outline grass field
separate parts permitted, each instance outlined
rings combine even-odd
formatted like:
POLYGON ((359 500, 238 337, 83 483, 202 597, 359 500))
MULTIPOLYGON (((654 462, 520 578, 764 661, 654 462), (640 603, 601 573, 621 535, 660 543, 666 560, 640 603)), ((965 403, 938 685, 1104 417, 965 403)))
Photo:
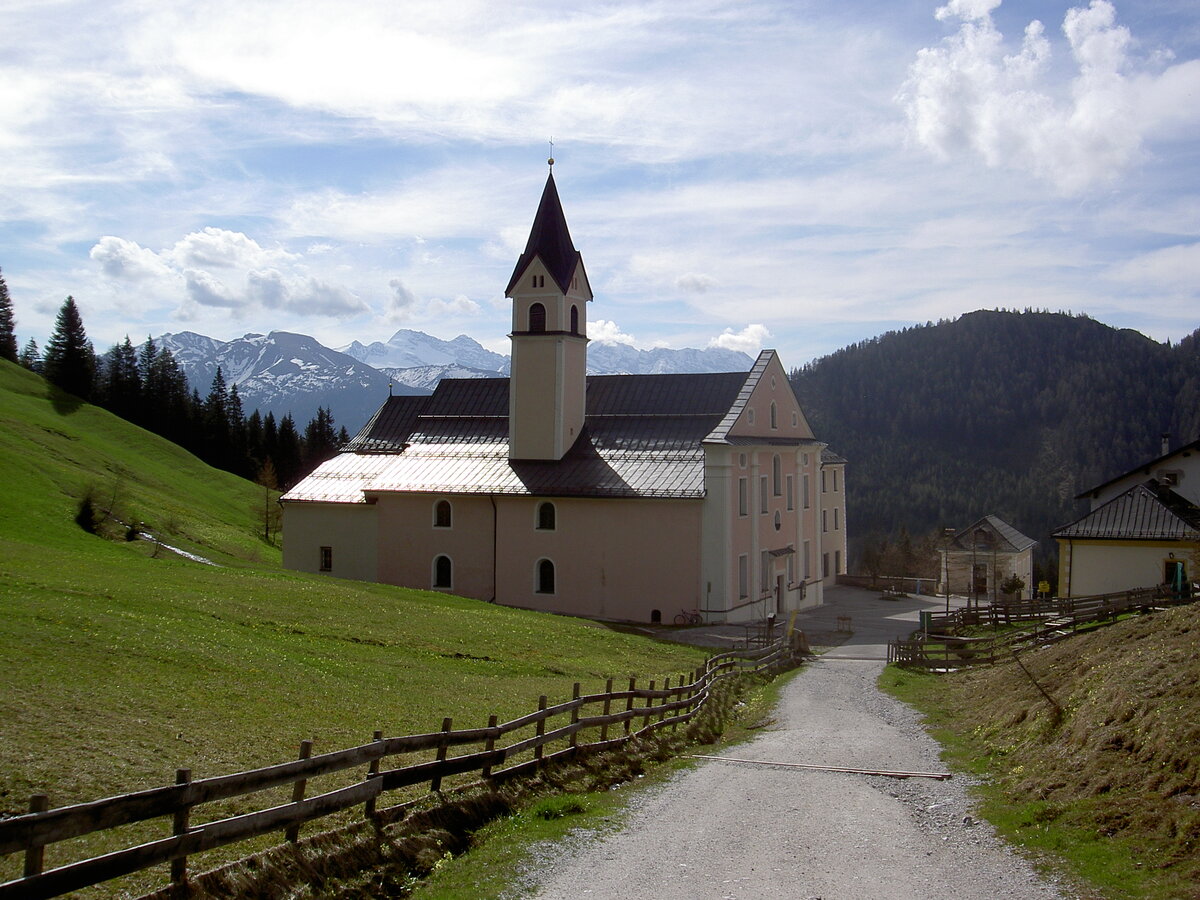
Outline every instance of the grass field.
MULTIPOLYGON (((45 791, 57 806, 172 782, 176 767, 190 767, 197 778, 292 759, 301 739, 315 738, 317 752, 364 743, 378 727, 393 735, 438 729, 444 715, 464 727, 484 724, 492 712, 504 720, 534 709, 539 694, 566 700, 575 681, 594 691, 609 677, 659 678, 692 669, 704 657, 698 650, 651 641, 590 622, 515 610, 439 594, 284 572, 279 565, 279 549, 261 539, 262 488, 204 465, 181 449, 98 409, 69 401, 24 369, 0 362, 0 623, 0 815, 24 812, 30 793, 45 791), (75 523, 81 497, 90 492, 106 507, 112 498, 122 521, 144 522, 167 542, 215 562, 208 566, 135 542, 89 535, 75 523)), ((17 860, 1 860, 0 879, 12 877, 17 860)))
POLYGON ((1200 664, 1195 653, 1200 630, 1200 606, 1192 605, 1129 619, 1021 656, 1025 669, 1011 662, 948 675, 934 675, 888 667, 880 683, 924 711, 952 766, 990 776, 982 790, 982 813, 1012 840, 1092 886, 1088 895, 1118 900, 1195 900, 1200 897, 1200 664))

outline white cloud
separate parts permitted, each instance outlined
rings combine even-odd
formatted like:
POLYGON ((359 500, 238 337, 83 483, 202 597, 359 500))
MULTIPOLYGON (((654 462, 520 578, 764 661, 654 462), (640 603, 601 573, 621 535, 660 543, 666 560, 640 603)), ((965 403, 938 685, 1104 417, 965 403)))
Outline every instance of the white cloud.
POLYGON ((709 341, 708 347, 739 351, 752 355, 761 350, 765 342, 772 334, 764 324, 750 324, 740 332, 734 332, 732 328, 726 328, 723 333, 709 341))
POLYGON ((699 273, 687 273, 678 277, 675 283, 678 289, 691 293, 704 294, 712 287, 717 284, 717 280, 711 276, 699 273))
POLYGON ((394 278, 389 281, 389 286, 392 290, 388 305, 388 317, 395 320, 404 319, 412 309, 416 301, 416 296, 404 283, 400 278, 394 278))
POLYGON ((1200 242, 1166 247, 1137 256, 1114 268, 1110 274, 1112 278, 1136 285, 1147 293, 1163 291, 1174 293, 1182 292, 1191 298, 1200 284, 1200 242))
POLYGON ((309 272, 302 257, 280 248, 268 250, 246 234, 208 226, 201 231, 190 233, 167 249, 157 253, 132 241, 111 235, 103 237, 90 251, 90 258, 100 266, 101 274, 113 283, 137 287, 157 302, 174 299, 177 314, 194 321, 202 308, 229 309, 239 318, 256 311, 286 312, 297 315, 343 318, 371 311, 368 306, 347 287, 309 272))
POLYGON ((435 318, 441 316, 475 316, 483 312, 479 304, 464 295, 458 295, 449 300, 441 298, 433 298, 428 301, 425 312, 427 316, 435 318))
POLYGON ((89 252, 90 258, 100 264, 101 270, 108 278, 138 281, 166 276, 171 273, 170 267, 154 252, 132 241, 113 236, 104 236, 89 252))
POLYGON ((590 340, 602 344, 635 346, 636 342, 635 338, 631 335, 624 333, 614 321, 600 319, 595 321, 588 320, 587 325, 587 332, 590 340))
MULTIPOLYGON (((1156 73, 1161 57, 1139 60, 1132 55, 1133 38, 1127 28, 1116 24, 1116 9, 1108 0, 1091 0, 1090 6, 1068 9, 1062 27, 1077 72, 1068 85, 1055 83, 1050 65, 1052 47, 1039 20, 1029 24, 1018 52, 1007 55, 1004 38, 991 18, 993 0, 958 0, 937 10, 937 17, 962 19, 960 30, 937 47, 921 49, 897 98, 906 112, 914 140, 944 159, 967 153, 978 155, 990 166, 1029 171, 1070 195, 1112 178, 1140 156, 1144 136, 1153 126, 1166 94, 1180 99, 1181 79, 1171 69, 1156 73)), ((1194 102, 1188 115, 1196 119, 1194 102)))
POLYGON ((175 244, 168 254, 172 261, 182 267, 212 268, 248 268, 259 267, 279 261, 296 260, 297 256, 280 249, 267 250, 243 233, 212 227, 205 227, 202 231, 189 234, 175 244))
POLYGON ((202 306, 228 308, 238 308, 241 304, 230 289, 218 278, 205 271, 188 269, 183 271, 188 301, 202 306))

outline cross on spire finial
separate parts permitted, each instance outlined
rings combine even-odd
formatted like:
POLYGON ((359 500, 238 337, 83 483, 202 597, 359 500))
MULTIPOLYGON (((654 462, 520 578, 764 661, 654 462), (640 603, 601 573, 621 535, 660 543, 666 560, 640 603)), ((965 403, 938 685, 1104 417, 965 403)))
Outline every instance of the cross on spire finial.
POLYGON ((549 157, 547 161, 549 166, 552 167, 555 161, 553 155, 553 150, 554 142, 552 136, 549 140, 550 153, 549 157))

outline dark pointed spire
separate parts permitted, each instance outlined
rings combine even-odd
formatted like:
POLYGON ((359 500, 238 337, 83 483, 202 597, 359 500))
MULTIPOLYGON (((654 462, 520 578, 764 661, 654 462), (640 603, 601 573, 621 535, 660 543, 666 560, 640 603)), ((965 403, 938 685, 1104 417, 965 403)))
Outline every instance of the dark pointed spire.
POLYGON ((551 170, 548 177, 525 250, 519 258, 505 293, 509 295, 521 276, 535 257, 540 257, 557 286, 566 294, 580 256, 574 246, 569 232, 551 170))

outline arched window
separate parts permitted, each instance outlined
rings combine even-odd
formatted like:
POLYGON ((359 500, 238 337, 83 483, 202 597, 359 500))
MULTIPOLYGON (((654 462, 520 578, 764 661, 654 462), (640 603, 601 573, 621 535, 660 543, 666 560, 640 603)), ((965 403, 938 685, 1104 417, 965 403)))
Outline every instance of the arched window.
POLYGON ((452 589, 452 563, 449 557, 445 555, 439 555, 434 559, 433 574, 433 587, 436 589, 452 589))
POLYGON ((529 309, 529 331, 532 333, 544 333, 546 330, 546 310, 544 305, 540 303, 533 303, 529 309))
POLYGON ((579 334, 579 318, 578 307, 572 304, 570 318, 570 328, 571 334, 575 335, 579 334))
POLYGON ((770 405, 770 427, 777 430, 778 426, 777 405, 773 400, 770 405))
POLYGON ((774 496, 780 496, 782 493, 782 482, 781 459, 779 455, 775 454, 772 462, 773 484, 773 492, 774 496))
POLYGON ((556 529, 556 512, 555 505, 551 502, 543 502, 538 506, 537 515, 537 529, 552 531, 556 529))
POLYGON ((555 594, 555 568, 553 562, 547 559, 543 559, 538 562, 537 569, 537 593, 548 594, 555 594))
POLYGON ((651 609, 651 624, 661 624, 662 618, 661 610, 657 609, 651 609))
POLYGON ((451 503, 447 500, 443 499, 436 502, 434 509, 434 528, 450 528, 452 523, 452 508, 451 503))

